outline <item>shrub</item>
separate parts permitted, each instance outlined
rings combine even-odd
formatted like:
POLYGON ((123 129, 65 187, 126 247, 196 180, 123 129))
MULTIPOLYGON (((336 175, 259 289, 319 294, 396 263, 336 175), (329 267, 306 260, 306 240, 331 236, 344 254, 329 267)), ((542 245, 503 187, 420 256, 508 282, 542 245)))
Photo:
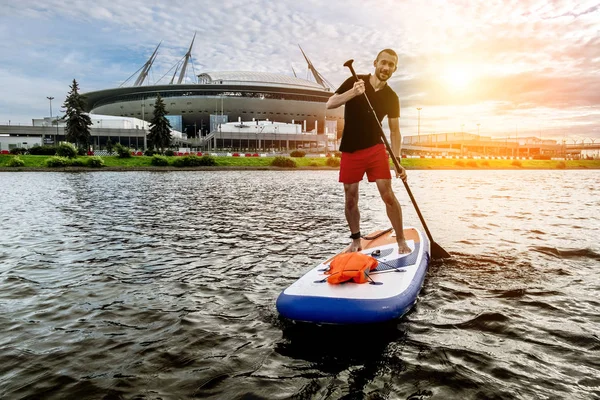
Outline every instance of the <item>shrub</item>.
POLYGON ((200 158, 201 165, 204 166, 216 166, 217 164, 215 158, 209 155, 205 155, 200 158))
POLYGON ((70 159, 65 157, 56 156, 52 157, 51 157, 46 160, 46 166, 49 167, 53 168, 58 167, 66 167, 70 165, 70 159))
POLYGON ((320 165, 317 162, 313 161, 312 160, 309 164, 310 167, 317 167, 320 165))
POLYGON ((80 156, 85 156, 87 155, 87 151, 83 148, 78 148, 77 151, 77 155, 80 156))
POLYGON ((25 164, 23 160, 19 157, 17 156, 13 156, 15 157, 11 157, 7 164, 8 167, 23 167, 25 164))
POLYGON ((482 162, 481 165, 484 166, 488 166, 490 165, 488 161, 486 160, 482 162))
POLYGON ((330 157, 332 158, 327 158, 326 163, 327 166, 332 167, 339 167, 341 162, 340 158, 334 157, 330 157))
POLYGON ((151 165, 156 166, 168 166, 169 164, 167 157, 156 154, 155 153, 152 157, 151 161, 151 165))
POLYGON ((464 162, 459 160, 460 161, 458 161, 454 163, 456 166, 463 167, 465 166, 465 163, 464 162))
POLYGON ((188 166, 184 157, 179 157, 174 159, 172 165, 179 168, 188 166))
POLYGON ((110 153, 114 152, 113 151, 113 144, 109 137, 106 142, 106 150, 110 153))
POLYGON ((87 165, 85 160, 81 158, 75 158, 71 160, 70 165, 70 166, 79 167, 84 167, 87 165))
POLYGON ((305 157, 306 153, 303 151, 297 150, 295 150, 290 153, 290 157, 296 157, 298 158, 305 157))
POLYGON ((473 160, 469 160, 471 161, 468 161, 466 165, 470 167, 477 168, 478 166, 477 162, 473 160))
POLYGON ((73 158, 77 157, 78 152, 74 145, 70 143, 61 143, 56 149, 56 156, 60 157, 73 158))
POLYGON ((208 166, 216 166, 216 161, 211 155, 207 155, 200 157, 194 155, 182 156, 184 157, 177 158, 173 161, 173 165, 177 167, 187 167, 208 166))
POLYGON ((159 153, 153 149, 149 148, 145 150, 144 153, 145 156, 153 156, 159 153))
POLYGON ((271 164, 272 166, 289 168, 293 168, 297 167, 297 166, 296 162, 292 159, 287 157, 282 156, 279 156, 275 157, 271 164))
POLYGON ((52 156, 56 154, 57 148, 53 146, 41 146, 37 145, 35 146, 34 146, 29 149, 29 153, 32 155, 43 155, 52 156))
POLYGON ((513 160, 511 163, 511 165, 518 167, 522 167, 522 165, 521 161, 517 160, 513 160))
POLYGON ((341 152, 339 151, 334 151, 333 155, 335 156, 333 157, 340 158, 341 158, 341 152))
POLYGON ((557 163, 556 168, 559 169, 566 169, 566 163, 563 161, 559 161, 561 162, 557 163))
POLYGON ((10 150, 10 154, 16 155, 20 155, 28 153, 26 148, 14 148, 10 150))
POLYGON ((127 147, 119 143, 116 143, 113 148, 117 153, 119 158, 128 158, 132 157, 131 152, 131 150, 127 147))
POLYGON ((166 150, 164 153, 164 155, 170 157, 174 156, 174 151, 169 149, 170 150, 166 150))
POLYGON ((104 161, 101 157, 97 156, 92 156, 87 159, 87 166, 91 168, 100 168, 104 166, 104 161))

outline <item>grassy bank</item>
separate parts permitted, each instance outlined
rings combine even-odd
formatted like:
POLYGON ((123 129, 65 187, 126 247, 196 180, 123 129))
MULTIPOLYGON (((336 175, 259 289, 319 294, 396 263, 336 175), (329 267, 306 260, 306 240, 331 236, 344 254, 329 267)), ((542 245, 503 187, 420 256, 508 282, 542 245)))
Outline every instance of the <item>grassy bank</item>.
MULTIPOLYGON (((408 169, 452 169, 456 170, 499 169, 600 169, 600 160, 522 160, 444 159, 408 158, 402 160, 402 165, 408 169)), ((102 157, 105 165, 104 170, 170 169, 175 167, 160 167, 151 165, 152 157, 140 156, 128 158, 119 158, 115 156, 102 157)), ((204 167, 201 169, 212 168, 267 168, 271 166, 274 157, 215 157, 216 167, 204 167)), ((50 156, 22 155, 18 157, 25 163, 22 167, 9 167, 9 162, 13 156, 9 155, 0 155, 0 169, 5 171, 18 170, 58 170, 46 167, 46 161, 50 156)), ((315 168, 332 169, 326 166, 326 158, 302 157, 304 158, 294 158, 298 168, 315 168)), ((168 157, 171 164, 176 157, 168 157)), ((79 159, 85 160, 86 156, 79 159)))

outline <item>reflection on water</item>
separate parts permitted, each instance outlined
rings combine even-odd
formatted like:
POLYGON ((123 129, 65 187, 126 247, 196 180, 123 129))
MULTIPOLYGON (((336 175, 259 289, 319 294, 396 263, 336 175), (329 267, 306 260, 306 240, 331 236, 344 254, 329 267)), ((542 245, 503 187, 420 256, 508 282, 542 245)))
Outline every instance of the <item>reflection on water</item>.
MULTIPOLYGON (((0 279, 0 398, 368 398, 372 399, 485 398, 562 398, 587 399, 600 396, 600 327, 598 219, 600 178, 596 171, 410 171, 410 185, 436 241, 453 254, 453 259, 431 265, 418 305, 403 319, 371 327, 306 326, 279 319, 274 306, 277 294, 315 264, 346 244, 348 234, 343 215, 343 194, 334 171, 232 172, 1 173, 0 279)), ((363 184, 360 199, 362 228, 365 232, 390 225, 374 185, 363 184)), ((394 182, 408 226, 419 223, 400 182, 394 182)))

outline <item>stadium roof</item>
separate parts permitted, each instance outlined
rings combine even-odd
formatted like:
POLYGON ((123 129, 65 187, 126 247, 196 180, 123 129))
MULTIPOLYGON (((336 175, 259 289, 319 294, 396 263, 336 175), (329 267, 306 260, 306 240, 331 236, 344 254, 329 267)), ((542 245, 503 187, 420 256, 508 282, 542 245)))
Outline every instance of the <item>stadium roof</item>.
POLYGON ((302 79, 281 74, 262 72, 236 71, 221 71, 217 72, 209 72, 198 75, 198 84, 250 84, 254 83, 264 85, 274 84, 306 89, 307 88, 312 89, 325 90, 323 86, 317 83, 302 79))

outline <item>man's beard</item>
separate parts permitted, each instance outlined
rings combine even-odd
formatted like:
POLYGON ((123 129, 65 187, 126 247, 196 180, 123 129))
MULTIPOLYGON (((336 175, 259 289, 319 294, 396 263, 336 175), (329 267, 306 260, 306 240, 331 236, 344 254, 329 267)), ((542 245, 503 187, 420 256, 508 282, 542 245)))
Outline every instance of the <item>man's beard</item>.
POLYGON ((377 71, 376 74, 377 78, 381 81, 387 81, 391 76, 391 74, 385 74, 385 78, 384 75, 383 77, 384 73, 380 71, 377 71))

